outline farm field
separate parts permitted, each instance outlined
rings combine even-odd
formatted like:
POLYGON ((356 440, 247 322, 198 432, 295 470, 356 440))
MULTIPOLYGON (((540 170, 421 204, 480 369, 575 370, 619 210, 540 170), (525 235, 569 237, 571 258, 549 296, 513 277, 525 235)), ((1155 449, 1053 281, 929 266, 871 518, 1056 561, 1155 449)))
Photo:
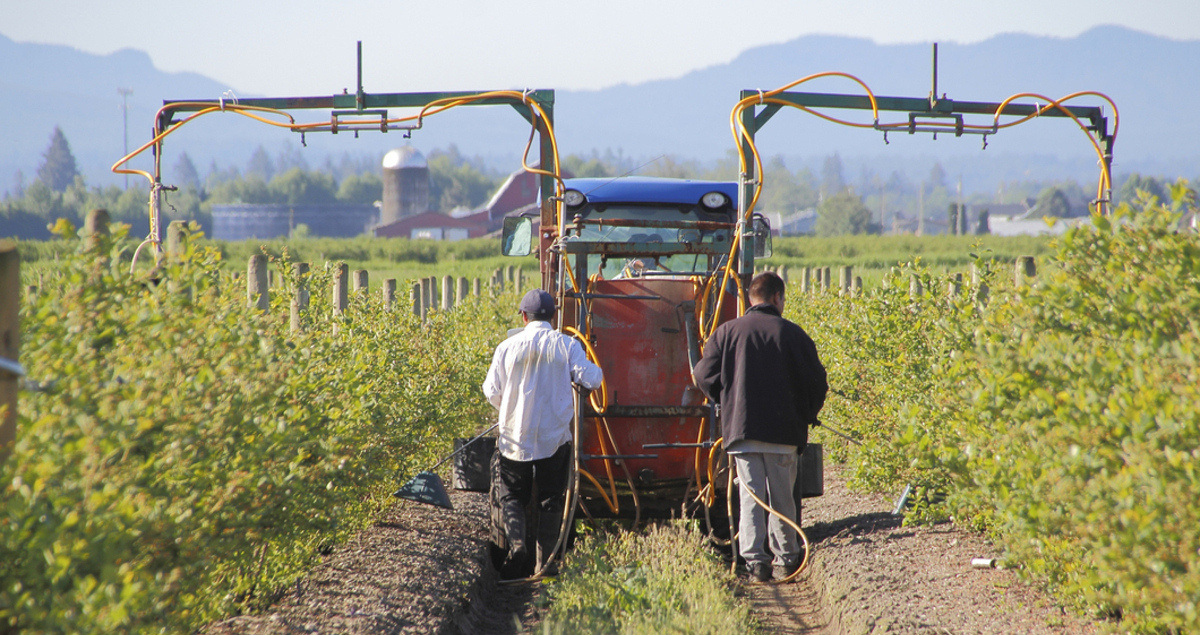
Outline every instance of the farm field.
MULTIPOLYGON (((0 559, 8 564, 0 590, 0 619, 25 630, 71 632, 184 632, 235 612, 258 610, 336 545, 371 523, 392 488, 445 452, 452 438, 480 431, 491 413, 478 388, 493 347, 515 323, 516 294, 484 295, 420 321, 402 306, 386 311, 377 293, 359 294, 336 316, 329 291, 332 273, 301 243, 275 266, 310 260, 310 304, 298 331, 289 330, 288 308, 298 285, 283 274, 266 313, 248 308, 244 280, 234 280, 250 253, 196 239, 149 280, 127 272, 131 241, 118 235, 92 242, 66 238, 54 244, 22 244, 24 285, 37 287, 22 304, 22 362, 37 385, 22 394, 17 446, 0 470, 5 489, 0 559)), ((1060 602, 1134 632, 1187 632, 1200 626, 1200 520, 1191 504, 1200 494, 1197 352, 1200 348, 1200 248, 1195 234, 1176 232, 1177 212, 1148 206, 1047 241, 939 245, 937 239, 779 240, 771 266, 853 266, 880 276, 859 295, 791 292, 787 313, 813 334, 835 387, 822 419, 863 441, 865 446, 827 445, 853 487, 892 492, 913 485, 909 523, 944 521, 985 532, 1028 579, 1050 585, 1060 602), (1018 279, 1011 263, 1019 255, 1037 255, 1037 275, 1018 279), (973 263, 983 284, 947 290, 973 263)), ((506 262, 466 245, 421 265, 371 268, 387 257, 369 250, 349 267, 371 270, 371 281, 451 274, 483 277, 506 262)))

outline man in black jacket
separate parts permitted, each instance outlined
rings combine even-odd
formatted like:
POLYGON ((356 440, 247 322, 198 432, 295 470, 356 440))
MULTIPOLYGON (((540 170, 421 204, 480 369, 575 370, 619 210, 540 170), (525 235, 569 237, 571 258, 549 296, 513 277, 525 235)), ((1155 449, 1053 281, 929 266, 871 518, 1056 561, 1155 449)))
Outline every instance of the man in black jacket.
POLYGON ((703 356, 692 372, 696 385, 714 402, 720 404, 723 444, 735 463, 741 488, 740 503, 739 551, 752 578, 761 582, 791 574, 800 565, 801 555, 796 532, 774 516, 770 516, 747 494, 747 489, 778 511, 794 520, 799 518, 792 492, 797 473, 798 456, 807 442, 809 425, 815 425, 828 389, 826 372, 820 361, 813 341, 802 328, 782 317, 786 286, 777 274, 766 272, 754 277, 747 292, 753 305, 742 317, 719 326, 705 345, 703 356), (770 530, 770 554, 765 551, 766 530, 770 530), (774 555, 773 572, 770 555, 774 555))

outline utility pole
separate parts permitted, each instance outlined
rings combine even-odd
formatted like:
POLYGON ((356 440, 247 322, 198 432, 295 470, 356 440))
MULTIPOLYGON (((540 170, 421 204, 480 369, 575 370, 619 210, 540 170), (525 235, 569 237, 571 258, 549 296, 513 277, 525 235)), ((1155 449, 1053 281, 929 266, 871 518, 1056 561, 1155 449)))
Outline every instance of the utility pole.
POLYGON ((916 234, 918 236, 923 236, 924 234, 925 225, 924 182, 922 182, 919 188, 918 211, 918 216, 916 234))
MULTIPOLYGON (((122 105, 123 117, 123 144, 124 152, 122 156, 128 156, 129 152, 128 145, 128 106, 127 99, 129 95, 133 93, 133 89, 117 87, 117 91, 122 97, 123 101, 122 105)), ((124 180, 124 186, 127 190, 129 186, 128 180, 129 175, 125 173, 124 180)))

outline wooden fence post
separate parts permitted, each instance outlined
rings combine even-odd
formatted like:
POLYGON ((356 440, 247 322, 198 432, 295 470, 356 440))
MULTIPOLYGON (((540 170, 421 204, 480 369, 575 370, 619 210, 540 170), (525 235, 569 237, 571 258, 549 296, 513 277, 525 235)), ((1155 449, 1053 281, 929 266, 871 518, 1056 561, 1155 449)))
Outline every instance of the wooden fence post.
POLYGON ((910 276, 909 297, 911 298, 915 298, 923 294, 923 286, 918 276, 914 274, 910 276))
POLYGON ((110 217, 109 212, 105 209, 93 209, 87 213, 84 223, 84 233, 86 249, 90 251, 95 250, 98 246, 102 237, 109 235, 109 227, 110 217))
POLYGON ((290 329, 292 333, 298 333, 303 329, 302 315, 308 308, 310 300, 310 294, 308 286, 308 280, 310 268, 309 263, 293 263, 292 268, 293 280, 295 284, 295 293, 292 299, 290 310, 290 329))
POLYGON ((983 281, 982 276, 977 265, 973 263, 970 270, 971 280, 971 286, 974 290, 974 299, 977 305, 981 307, 987 304, 989 289, 987 283, 983 281))
POLYGON ((960 295, 962 287, 963 279, 962 273, 956 273, 951 279, 948 286, 948 297, 952 300, 956 298, 960 295))
POLYGON ((0 422, 0 463, 4 462, 11 453, 16 437, 16 431, 19 383, 23 370, 19 363, 19 310, 21 289, 19 268, 20 260, 16 244, 9 240, 1 240, 0 245, 0 356, 3 367, 0 371, 0 403, 5 409, 4 417, 0 422))
POLYGON ((349 274, 348 267, 345 263, 337 264, 336 274, 334 275, 332 296, 333 306, 333 313, 335 317, 341 316, 344 312, 348 304, 348 281, 349 274))
POLYGON ((1018 256, 1016 260, 1014 280, 1015 286, 1019 289, 1026 285, 1030 279, 1036 277, 1036 264, 1033 256, 1018 256))
POLYGON ((441 297, 441 302, 440 309, 448 311, 454 308, 454 294, 455 280, 453 276, 449 275, 445 275, 442 280, 441 297))
POLYGON ((430 280, 428 277, 424 277, 419 280, 421 294, 420 305, 420 316, 423 322, 426 316, 431 303, 431 295, 430 280))
POLYGON ((265 312, 269 309, 270 303, 266 256, 261 254, 251 255, 248 261, 247 272, 247 305, 265 312))
POLYGON ((420 319, 423 317, 422 292, 422 285, 418 282, 414 282, 410 291, 410 300, 414 316, 420 319))
POLYGON ((382 289, 382 298, 385 310, 389 312, 393 310, 394 306, 397 287, 397 283, 396 279, 386 279, 383 284, 382 289))
POLYGON ((186 250, 186 241, 185 232, 186 222, 179 220, 169 222, 167 234, 166 255, 170 258, 180 258, 186 250))
POLYGON ((853 282, 853 273, 852 266, 845 266, 839 267, 839 294, 846 294, 850 292, 853 282))

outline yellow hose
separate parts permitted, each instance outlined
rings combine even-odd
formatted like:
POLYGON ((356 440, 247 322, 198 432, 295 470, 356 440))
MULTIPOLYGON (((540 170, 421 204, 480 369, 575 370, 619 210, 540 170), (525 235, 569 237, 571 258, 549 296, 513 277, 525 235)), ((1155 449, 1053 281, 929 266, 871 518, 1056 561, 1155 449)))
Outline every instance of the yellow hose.
MULTIPOLYGON (((799 567, 793 573, 781 580, 771 581, 775 584, 784 584, 792 581, 807 567, 811 550, 809 541, 805 533, 798 524, 773 508, 755 494, 748 487, 741 490, 749 494, 754 501, 769 513, 774 515, 797 531, 804 544, 804 556, 799 567)), ((736 563, 736 553, 734 560, 736 563)))
POLYGON ((596 477, 581 467, 578 470, 578 472, 592 482, 595 486, 602 499, 613 514, 619 513, 619 508, 616 495, 614 490, 612 499, 606 494, 603 486, 596 477))

